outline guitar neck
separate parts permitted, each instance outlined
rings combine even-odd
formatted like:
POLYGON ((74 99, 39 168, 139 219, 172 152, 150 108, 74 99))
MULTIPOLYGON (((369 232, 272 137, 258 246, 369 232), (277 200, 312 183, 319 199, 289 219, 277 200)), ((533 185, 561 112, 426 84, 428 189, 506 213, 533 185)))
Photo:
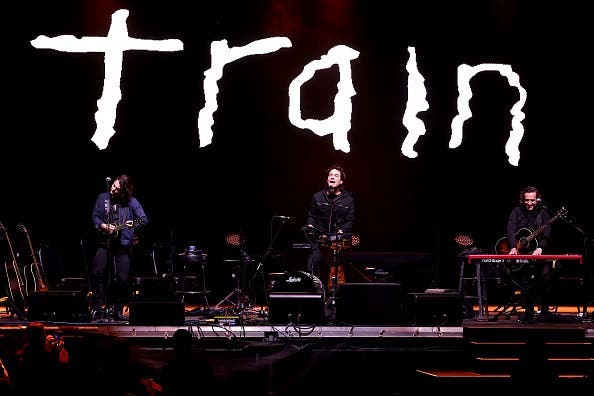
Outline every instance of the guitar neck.
POLYGON ((35 251, 33 247, 31 239, 29 233, 25 227, 21 224, 21 229, 26 236, 31 257, 32 261, 32 269, 34 272, 33 276, 33 280, 35 283, 35 287, 37 291, 45 291, 49 290, 47 283, 38 263, 35 251))
POLYGON ((523 245, 525 245, 531 241, 539 235, 548 227, 562 215, 561 212, 559 212, 536 229, 534 232, 524 239, 524 241, 523 245))

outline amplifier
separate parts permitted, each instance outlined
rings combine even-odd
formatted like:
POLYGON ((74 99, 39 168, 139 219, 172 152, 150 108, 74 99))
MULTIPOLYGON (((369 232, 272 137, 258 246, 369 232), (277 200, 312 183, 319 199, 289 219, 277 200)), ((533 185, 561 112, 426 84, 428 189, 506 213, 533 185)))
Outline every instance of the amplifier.
POLYGON ((464 310, 463 301, 463 296, 458 292, 449 291, 447 288, 439 292, 408 293, 407 304, 407 318, 414 326, 460 326, 463 321, 463 314, 464 310))
POLYGON ((336 310, 336 317, 337 321, 350 324, 365 325, 394 325, 402 323, 402 307, 404 303, 404 295, 401 285, 397 283, 346 283, 339 286, 338 291, 336 310))
POLYGON ((293 324, 297 325, 308 324, 319 324, 323 323, 325 316, 323 293, 292 292, 269 292, 268 310, 268 321, 272 324, 293 324))

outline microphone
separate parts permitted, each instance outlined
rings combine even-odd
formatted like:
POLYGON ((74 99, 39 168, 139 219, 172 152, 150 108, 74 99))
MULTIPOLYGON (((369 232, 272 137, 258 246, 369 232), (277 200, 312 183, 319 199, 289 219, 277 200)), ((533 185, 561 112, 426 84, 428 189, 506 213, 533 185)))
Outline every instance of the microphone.
POLYGON ((112 180, 111 177, 109 177, 109 176, 105 178, 106 183, 111 183, 112 180))
POLYGON ((547 206, 543 203, 541 198, 537 198, 536 200, 537 202, 537 206, 539 206, 547 210, 549 210, 549 208, 547 208, 547 206))
POLYGON ((279 218, 285 220, 290 220, 294 218, 290 216, 288 216, 279 215, 274 217, 279 218))

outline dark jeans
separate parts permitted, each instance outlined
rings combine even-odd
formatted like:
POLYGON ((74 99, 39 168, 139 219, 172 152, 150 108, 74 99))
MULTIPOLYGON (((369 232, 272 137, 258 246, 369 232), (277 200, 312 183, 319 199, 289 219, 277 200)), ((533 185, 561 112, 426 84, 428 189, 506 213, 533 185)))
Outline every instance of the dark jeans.
POLYGON ((105 306, 109 306, 113 305, 116 311, 120 311, 124 305, 128 303, 130 298, 129 279, 131 247, 115 244, 109 247, 102 245, 98 247, 92 266, 90 273, 91 299, 91 309, 98 310, 105 306))

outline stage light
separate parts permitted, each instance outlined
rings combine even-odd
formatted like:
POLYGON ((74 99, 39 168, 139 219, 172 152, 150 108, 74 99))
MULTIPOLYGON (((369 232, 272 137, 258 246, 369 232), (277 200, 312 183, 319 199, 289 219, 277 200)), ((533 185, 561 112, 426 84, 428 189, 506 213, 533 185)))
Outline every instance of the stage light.
POLYGON ((225 237, 226 245, 229 246, 240 246, 241 244, 241 235, 237 233, 227 233, 225 237))
POLYGON ((460 233, 456 235, 454 239, 457 244, 464 247, 468 247, 472 245, 473 245, 474 241, 472 237, 468 235, 460 233))

